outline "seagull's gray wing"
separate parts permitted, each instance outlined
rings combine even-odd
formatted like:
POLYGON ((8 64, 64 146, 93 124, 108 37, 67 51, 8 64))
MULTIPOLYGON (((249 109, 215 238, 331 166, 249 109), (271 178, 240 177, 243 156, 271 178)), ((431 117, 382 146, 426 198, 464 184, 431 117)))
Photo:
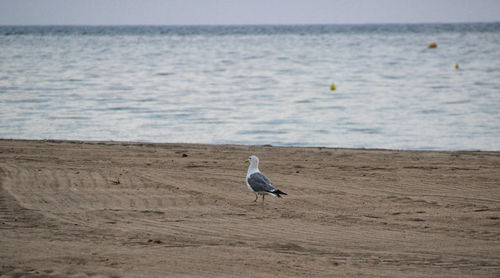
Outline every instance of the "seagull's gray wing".
POLYGON ((265 176, 261 173, 260 172, 256 172, 248 177, 247 182, 248 180, 248 183, 255 192, 272 192, 276 190, 272 185, 271 181, 265 176))

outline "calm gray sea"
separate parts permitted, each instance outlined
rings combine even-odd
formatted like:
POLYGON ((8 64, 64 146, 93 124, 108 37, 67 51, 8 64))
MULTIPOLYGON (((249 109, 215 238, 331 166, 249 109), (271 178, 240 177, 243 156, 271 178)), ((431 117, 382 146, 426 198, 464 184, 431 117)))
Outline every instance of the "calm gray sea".
POLYGON ((112 140, 121 141, 260 144, 280 145, 445 150, 479 149, 500 151, 500 23, 483 24, 357 25, 271 26, 121 26, 117 27, 89 26, 0 27, 0 138, 41 139, 112 140), (438 48, 429 49, 428 45, 434 41, 438 48), (329 90, 332 83, 336 85, 336 91, 329 90))

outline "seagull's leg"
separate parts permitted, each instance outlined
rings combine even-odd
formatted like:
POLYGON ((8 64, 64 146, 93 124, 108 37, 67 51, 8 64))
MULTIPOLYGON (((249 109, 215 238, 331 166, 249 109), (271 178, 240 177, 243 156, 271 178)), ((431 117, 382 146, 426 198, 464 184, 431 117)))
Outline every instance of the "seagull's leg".
POLYGON ((264 200, 265 194, 263 194, 262 197, 262 206, 264 204, 264 200))
POLYGON ((255 198, 254 202, 257 202, 258 198, 258 194, 254 194, 256 195, 256 200, 255 198))

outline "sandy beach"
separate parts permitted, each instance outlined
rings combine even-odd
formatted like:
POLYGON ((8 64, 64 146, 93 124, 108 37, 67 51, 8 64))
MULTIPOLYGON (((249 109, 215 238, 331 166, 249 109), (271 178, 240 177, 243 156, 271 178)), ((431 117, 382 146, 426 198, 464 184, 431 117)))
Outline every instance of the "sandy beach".
POLYGON ((0 140, 0 276, 5 277, 366 277, 500 277, 500 152, 442 152, 220 145, 155 144, 108 142, 0 140), (264 205, 253 202, 254 196, 244 184, 248 165, 244 161, 252 154, 260 157, 260 168, 286 196, 279 198, 266 197, 264 205))

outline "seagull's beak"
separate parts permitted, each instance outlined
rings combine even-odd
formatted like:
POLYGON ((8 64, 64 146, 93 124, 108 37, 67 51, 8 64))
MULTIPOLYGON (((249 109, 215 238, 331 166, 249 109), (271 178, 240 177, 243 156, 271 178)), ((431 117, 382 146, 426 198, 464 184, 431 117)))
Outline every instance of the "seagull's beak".
POLYGON ((246 161, 245 159, 245 162, 249 162, 248 158, 246 161))

